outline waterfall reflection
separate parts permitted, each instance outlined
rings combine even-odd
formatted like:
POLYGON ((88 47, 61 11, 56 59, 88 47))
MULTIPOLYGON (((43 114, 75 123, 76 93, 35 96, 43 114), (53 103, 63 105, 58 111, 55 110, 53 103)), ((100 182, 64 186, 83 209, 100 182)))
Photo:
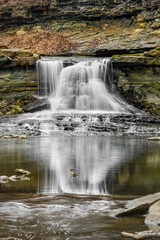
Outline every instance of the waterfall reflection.
POLYGON ((94 194, 139 194, 143 195, 159 191, 160 175, 160 142, 148 141, 144 138, 140 137, 110 136, 59 136, 51 135, 46 137, 22 139, 2 139, 0 142, 0 174, 8 176, 14 175, 15 168, 22 168, 31 171, 31 181, 25 181, 9 182, 0 186, 0 192, 17 193, 28 193, 32 192, 51 193, 63 193, 94 194))
MULTIPOLYGON (((40 192, 47 193, 68 193, 91 194, 107 194, 108 177, 112 170, 116 168, 123 163, 133 158, 136 153, 137 155, 141 148, 133 141, 123 140, 117 139, 110 137, 86 136, 88 137, 73 137, 57 137, 56 141, 52 139, 48 138, 45 140, 46 152, 50 155, 46 159, 43 165, 44 176, 42 177, 43 181, 40 187, 40 192)), ((44 146, 44 138, 42 143, 44 146)))

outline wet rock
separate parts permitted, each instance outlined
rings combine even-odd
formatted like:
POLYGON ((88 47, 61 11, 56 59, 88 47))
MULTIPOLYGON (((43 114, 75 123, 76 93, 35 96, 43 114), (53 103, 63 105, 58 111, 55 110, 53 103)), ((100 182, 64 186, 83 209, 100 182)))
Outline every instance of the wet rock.
POLYGON ((153 225, 159 226, 160 229, 160 200, 156 202, 149 208, 149 212, 146 218, 145 219, 145 224, 150 226, 153 225))
POLYGON ((14 182, 15 181, 29 181, 30 179, 31 178, 24 176, 26 175, 13 175, 8 178, 8 179, 14 182))
POLYGON ((49 100, 47 98, 43 98, 41 99, 35 96, 33 96, 24 107, 24 109, 23 107, 24 112, 34 112, 43 110, 50 109, 51 107, 49 100))
POLYGON ((22 169, 16 169, 15 172, 16 174, 21 175, 30 175, 31 173, 32 172, 22 169))
POLYGON ((10 134, 8 137, 7 135, 2 138, 6 139, 10 139, 11 138, 10 134))
POLYGON ((0 183, 7 183, 9 179, 8 176, 7 176, 4 175, 0 176, 0 183))
POLYGON ((19 138, 19 136, 17 135, 12 135, 12 138, 19 138))
POLYGON ((19 138, 22 139, 27 139, 27 136, 25 135, 20 135, 19 138))
POLYGON ((142 135, 146 136, 159 136, 160 128, 159 126, 160 120, 159 116, 153 116, 146 114, 101 114, 101 116, 95 114, 97 118, 101 119, 101 124, 95 123, 90 122, 88 114, 84 115, 78 114, 79 117, 83 120, 75 123, 74 118, 76 118, 77 114, 68 114, 66 116, 61 114, 49 114, 47 119, 44 113, 39 112, 38 115, 42 117, 34 119, 31 114, 19 115, 10 115, 0 117, 0 136, 4 137, 5 136, 9 136, 9 138, 18 137, 18 138, 23 135, 27 137, 30 136, 35 136, 49 134, 53 133, 53 131, 62 134, 70 133, 77 134, 81 132, 82 134, 86 134, 90 133, 102 135, 109 134, 113 135, 117 134, 130 135, 142 135))
POLYGON ((11 115, 18 114, 23 112, 23 108, 19 107, 21 106, 14 105, 10 105, 9 107, 8 105, 8 111, 9 109, 11 110, 6 113, 7 115, 11 115))
POLYGON ((129 201, 124 206, 124 208, 113 210, 111 213, 111 215, 118 217, 131 215, 141 213, 146 213, 151 205, 157 201, 160 200, 160 192, 157 193, 153 194, 152 194, 142 197, 129 201))
POLYGON ((152 137, 148 138, 148 140, 156 141, 160 141, 160 137, 152 137))

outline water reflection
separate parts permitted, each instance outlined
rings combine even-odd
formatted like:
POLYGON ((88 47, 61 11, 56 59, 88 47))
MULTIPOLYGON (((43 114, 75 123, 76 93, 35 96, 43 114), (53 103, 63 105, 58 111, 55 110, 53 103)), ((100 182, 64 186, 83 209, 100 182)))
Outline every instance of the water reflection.
MULTIPOLYGON (((44 170, 41 174, 43 175, 39 191, 45 193, 69 193, 92 194, 107 194, 108 192, 114 194, 114 187, 118 192, 118 188, 125 187, 132 177, 133 185, 136 180, 135 175, 137 167, 140 169, 146 168, 144 161, 149 162, 147 161, 156 160, 160 156, 160 152, 154 151, 158 148, 148 145, 148 142, 143 139, 136 139, 109 137, 84 136, 82 137, 61 137, 59 138, 45 139, 45 148, 48 155, 48 161, 44 158, 40 168, 44 170), (138 167, 137 164, 137 159, 139 159, 138 167), (146 158, 143 158, 145 154, 146 158)), ((41 138, 40 147, 42 150, 44 146, 44 140, 41 138)), ((143 185, 143 180, 138 184, 143 185)))
POLYGON ((31 181, 14 183, 10 181, 6 184, 0 186, 0 192, 29 192, 52 193, 66 193, 89 194, 148 194, 159 190, 159 186, 160 179, 159 175, 160 167, 160 150, 158 142, 150 142, 146 139, 142 138, 135 138, 112 136, 78 136, 48 136, 50 137, 30 138, 23 140, 18 139, 0 140, 0 174, 9 176, 14 174, 15 168, 23 168, 32 172, 31 181))

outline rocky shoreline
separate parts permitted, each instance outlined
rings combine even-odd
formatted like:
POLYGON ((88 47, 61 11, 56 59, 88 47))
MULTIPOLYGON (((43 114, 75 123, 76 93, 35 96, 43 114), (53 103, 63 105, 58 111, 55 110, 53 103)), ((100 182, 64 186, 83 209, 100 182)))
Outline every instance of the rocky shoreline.
POLYGON ((160 226, 159 228, 160 222, 160 191, 156 193, 152 194, 131 200, 127 201, 125 204, 123 208, 115 209, 116 210, 111 210, 110 215, 110 216, 115 217, 120 217, 131 216, 141 214, 145 217, 144 223, 147 225, 150 230, 141 232, 130 233, 128 232, 122 232, 122 236, 131 238, 136 239, 143 239, 155 237, 159 238, 160 234, 160 226))
POLYGON ((44 111, 33 114, 23 114, 8 116, 0 116, 0 137, 5 139, 8 138, 22 138, 22 136, 28 137, 31 136, 44 136, 52 134, 83 135, 98 135, 102 136, 109 135, 120 135, 137 136, 160 137, 160 121, 159 117, 137 113, 138 114, 130 114, 132 113, 124 114, 103 114, 93 113, 89 114, 81 113, 52 113, 49 111, 44 111))

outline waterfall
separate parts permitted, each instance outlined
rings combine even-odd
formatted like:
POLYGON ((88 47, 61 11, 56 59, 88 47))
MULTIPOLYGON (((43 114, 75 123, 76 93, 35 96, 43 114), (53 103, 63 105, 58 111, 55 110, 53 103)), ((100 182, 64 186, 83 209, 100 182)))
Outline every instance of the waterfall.
POLYGON ((49 98, 51 105, 52 111, 64 111, 68 110, 81 111, 94 111, 117 112, 126 112, 126 105, 123 100, 118 97, 115 92, 115 88, 112 79, 111 62, 111 58, 101 59, 97 59, 79 60, 67 62, 66 59, 48 58, 43 58, 37 61, 37 67, 40 81, 39 82, 39 90, 40 96, 44 96, 49 98))

